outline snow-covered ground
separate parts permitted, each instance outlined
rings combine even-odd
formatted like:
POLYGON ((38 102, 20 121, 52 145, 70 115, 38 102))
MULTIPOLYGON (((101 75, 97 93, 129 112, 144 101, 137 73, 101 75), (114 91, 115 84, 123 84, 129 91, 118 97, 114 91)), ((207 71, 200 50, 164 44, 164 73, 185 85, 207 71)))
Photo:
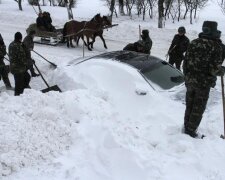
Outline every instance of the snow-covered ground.
MULTIPOLYGON (((68 49, 65 45, 54 47, 35 44, 35 50, 59 66, 56 70, 52 69, 49 64, 33 53, 33 57, 51 86, 57 84, 63 91, 63 93, 51 92, 43 95, 39 90, 46 88, 40 77, 32 78, 31 84, 32 90, 26 90, 24 94, 19 97, 14 97, 12 91, 5 91, 2 80, 0 83, 0 180, 62 180, 66 179, 73 180, 146 180, 225 180, 225 174, 225 142, 219 137, 223 130, 223 119, 220 80, 211 92, 209 102, 201 124, 199 130, 207 136, 204 140, 194 139, 181 133, 185 108, 184 101, 185 91, 184 87, 175 92, 156 92, 152 90, 134 69, 115 62, 87 61, 78 65, 74 65, 74 59, 82 57, 82 46, 68 49), (134 92, 140 87, 148 91, 147 96, 139 96, 134 92)), ((138 26, 149 29, 153 44, 152 54, 165 60, 165 55, 170 45, 171 41, 179 26, 184 25, 187 29, 187 36, 191 39, 196 38, 201 29, 202 22, 209 19, 218 21, 219 29, 223 30, 225 26, 225 18, 215 3, 210 2, 193 25, 189 25, 187 21, 182 21, 174 24, 168 22, 165 29, 157 29, 157 21, 153 20, 144 22, 140 19, 134 16, 132 21, 126 16, 113 19, 113 23, 117 23, 120 25, 103 32, 109 49, 104 49, 101 39, 97 39, 94 50, 90 52, 85 49, 85 56, 95 55, 104 52, 122 49, 127 43, 136 41, 138 37, 138 26)), ((0 31, 7 46, 13 39, 15 32, 19 31, 24 35, 29 24, 35 22, 36 16, 31 6, 23 4, 24 11, 20 12, 15 1, 2 0, 0 6, 0 31)), ((74 17, 78 20, 86 20, 91 18, 99 11, 103 16, 109 12, 99 0, 81 0, 74 11, 74 17)), ((53 19, 53 24, 61 26, 67 21, 67 13, 65 8, 44 6, 43 10, 49 11, 53 19)), ((13 84, 13 78, 11 74, 10 79, 13 84)))

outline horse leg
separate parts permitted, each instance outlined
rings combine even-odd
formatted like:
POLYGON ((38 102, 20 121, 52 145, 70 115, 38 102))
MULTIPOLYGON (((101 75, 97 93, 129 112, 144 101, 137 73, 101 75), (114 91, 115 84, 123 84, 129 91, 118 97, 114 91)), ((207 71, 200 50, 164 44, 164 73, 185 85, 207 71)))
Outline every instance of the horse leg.
POLYGON ((68 36, 66 39, 67 46, 69 49, 70 45, 69 43, 70 39, 68 36))
POLYGON ((90 42, 91 46, 92 49, 93 47, 93 45, 95 41, 96 35, 94 33, 92 40, 92 42, 90 42))
POLYGON ((90 37, 86 36, 87 40, 87 44, 88 50, 92 51, 92 49, 88 46, 90 45, 89 38, 90 37))
POLYGON ((100 35, 99 36, 103 42, 105 49, 107 49, 106 42, 105 44, 105 39, 104 39, 102 34, 100 35))
POLYGON ((79 35, 76 42, 77 46, 78 46, 80 38, 80 37, 79 35))
POLYGON ((72 42, 73 38, 74 37, 70 37, 70 46, 74 48, 74 46, 72 42))

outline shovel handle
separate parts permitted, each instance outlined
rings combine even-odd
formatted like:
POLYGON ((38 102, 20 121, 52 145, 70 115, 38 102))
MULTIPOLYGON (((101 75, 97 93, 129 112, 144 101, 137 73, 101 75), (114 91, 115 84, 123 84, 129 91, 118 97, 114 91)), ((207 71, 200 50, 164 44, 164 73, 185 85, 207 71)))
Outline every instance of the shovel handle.
POLYGON ((40 54, 37 52, 33 50, 32 51, 38 55, 46 61, 56 68, 57 68, 57 65, 51 62, 44 57, 40 54))
POLYGON ((224 90, 224 80, 222 75, 221 77, 221 82, 222 92, 222 96, 223 108, 223 112, 224 126, 224 133, 223 137, 225 137, 225 103, 224 90))
POLYGON ((47 82, 44 78, 42 74, 36 64, 35 63, 33 64, 40 75, 42 79, 48 88, 50 87, 47 82))

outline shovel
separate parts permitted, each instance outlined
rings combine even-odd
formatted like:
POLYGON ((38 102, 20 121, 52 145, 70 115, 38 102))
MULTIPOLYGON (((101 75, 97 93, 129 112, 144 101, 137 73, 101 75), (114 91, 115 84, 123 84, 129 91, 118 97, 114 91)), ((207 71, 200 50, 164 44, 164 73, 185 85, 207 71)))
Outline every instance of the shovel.
POLYGON ((50 87, 47 82, 44 78, 42 74, 35 63, 33 64, 40 75, 42 79, 48 88, 41 90, 44 94, 45 93, 51 91, 57 91, 62 92, 60 88, 56 85, 50 87))
POLYGON ((33 50, 32 51, 38 55, 50 64, 55 68, 57 68, 57 65, 52 62, 48 60, 40 54, 37 52, 33 50))
POLYGON ((225 139, 225 103, 224 90, 224 81, 223 76, 221 76, 221 80, 222 92, 222 98, 223 106, 223 110, 224 124, 224 135, 219 136, 223 139, 225 139))

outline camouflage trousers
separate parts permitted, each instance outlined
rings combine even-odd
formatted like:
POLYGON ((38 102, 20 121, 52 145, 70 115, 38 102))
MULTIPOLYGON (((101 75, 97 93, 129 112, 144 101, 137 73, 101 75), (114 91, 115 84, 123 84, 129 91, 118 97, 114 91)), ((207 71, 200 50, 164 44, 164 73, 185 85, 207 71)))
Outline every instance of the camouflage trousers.
POLYGON ((187 85, 186 100, 186 107, 184 121, 184 125, 185 129, 190 131, 195 132, 197 129, 202 119, 202 116, 205 110, 206 106, 209 96, 210 88, 206 88, 202 89, 203 88, 197 88, 187 85))

